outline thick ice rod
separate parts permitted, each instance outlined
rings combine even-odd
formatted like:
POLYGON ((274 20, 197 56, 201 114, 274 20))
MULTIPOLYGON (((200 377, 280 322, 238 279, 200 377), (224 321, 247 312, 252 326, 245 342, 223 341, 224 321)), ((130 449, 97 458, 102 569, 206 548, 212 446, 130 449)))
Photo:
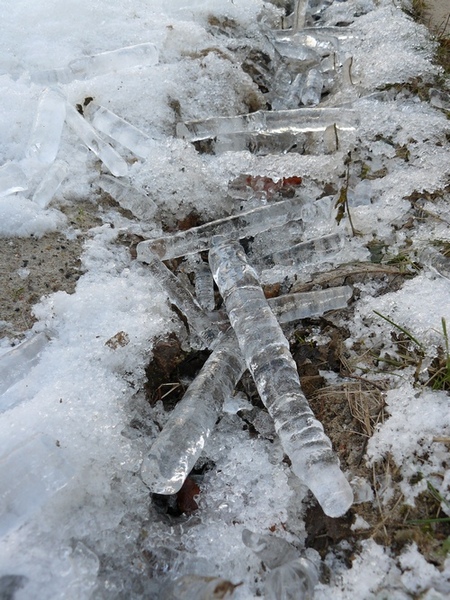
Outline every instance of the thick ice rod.
MULTIPOLYGON (((246 368, 234 331, 231 327, 223 336, 180 402, 176 405, 162 431, 152 446, 142 465, 141 474, 144 481, 154 493, 170 495, 178 492, 197 461, 216 422, 226 398, 230 396, 246 368)), ((321 315, 330 310, 344 308, 352 294, 352 289, 348 286, 304 293, 292 294, 268 300, 280 323, 321 315)))
POLYGON ((302 391, 296 365, 290 353, 289 345, 264 295, 255 271, 248 263, 243 248, 236 242, 213 238, 209 258, 214 278, 222 295, 229 317, 247 366, 253 377, 261 398, 273 419, 284 450, 291 460, 294 473, 309 487, 328 516, 337 517, 343 515, 352 504, 353 495, 349 484, 339 467, 339 461, 332 449, 331 442, 324 432, 321 423, 316 419, 302 391))
POLYGON ((203 225, 162 237, 143 241, 137 245, 137 258, 143 262, 147 262, 147 255, 155 253, 162 260, 166 260, 200 252, 209 249, 211 237, 215 235, 225 235, 233 239, 239 239, 265 231, 274 227, 281 226, 292 220, 300 218, 306 202, 300 198, 295 198, 267 205, 221 219, 210 222, 203 225))

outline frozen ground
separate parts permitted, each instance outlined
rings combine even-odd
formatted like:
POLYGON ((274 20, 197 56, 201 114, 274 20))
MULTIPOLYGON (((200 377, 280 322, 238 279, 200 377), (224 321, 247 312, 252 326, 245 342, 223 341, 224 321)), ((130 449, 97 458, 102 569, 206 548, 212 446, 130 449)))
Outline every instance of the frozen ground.
MULTIPOLYGON (((432 63, 434 45, 428 33, 391 0, 336 0, 321 16, 321 25, 349 24, 351 31, 340 43, 340 58, 353 57, 350 85, 337 85, 323 106, 352 105, 360 118, 351 146, 326 155, 281 154, 261 156, 245 151, 200 155, 193 145, 174 136, 178 121, 243 114, 267 107, 265 97, 241 62, 244 50, 259 46, 263 27, 279 28, 284 3, 255 0, 128 1, 114 4, 103 0, 19 0, 1 8, 0 75, 2 86, 0 121, 1 350, 0 365, 0 597, 13 599, 158 598, 166 581, 185 574, 220 577, 237 584, 232 597, 243 600, 260 597, 266 575, 257 556, 241 542, 243 529, 281 536, 301 551, 307 546, 320 552, 324 568, 314 598, 409 598, 444 599, 450 595, 449 527, 441 518, 450 515, 449 445, 450 441, 448 324, 450 320, 449 207, 448 100, 433 89, 445 85, 440 69, 432 63), (153 498, 139 476, 141 460, 164 423, 173 398, 164 391, 185 385, 195 370, 168 369, 171 358, 161 353, 161 340, 182 340, 172 366, 193 360, 183 323, 144 264, 135 261, 135 242, 257 205, 261 198, 238 201, 227 186, 241 175, 304 179, 296 192, 311 200, 306 238, 343 230, 349 237, 343 249, 324 265, 284 272, 264 271, 265 282, 273 285, 289 274, 295 290, 352 283, 355 292, 348 310, 290 327, 288 333, 308 398, 329 434, 359 501, 343 519, 326 519, 293 473, 248 380, 241 387, 256 407, 223 415, 204 452, 203 469, 197 469, 198 508, 190 513, 164 498, 153 498), (153 138, 143 159, 112 140, 117 168, 138 191, 120 205, 100 189, 99 177, 110 171, 59 116, 63 96, 72 107, 92 98, 153 138), (142 43, 153 43, 159 58, 59 84, 49 131, 42 137, 36 115, 52 69, 62 69, 76 59, 142 43), (38 358, 11 370, 11 347, 40 333, 38 358), (39 199, 39 185, 53 163, 68 173, 52 199, 39 199), (337 224, 335 202, 346 191, 345 217, 337 224), (8 169, 14 171, 12 186, 5 184, 8 169), (359 235, 352 235, 348 214, 359 235)), ((269 249, 277 240, 262 240, 269 249)))

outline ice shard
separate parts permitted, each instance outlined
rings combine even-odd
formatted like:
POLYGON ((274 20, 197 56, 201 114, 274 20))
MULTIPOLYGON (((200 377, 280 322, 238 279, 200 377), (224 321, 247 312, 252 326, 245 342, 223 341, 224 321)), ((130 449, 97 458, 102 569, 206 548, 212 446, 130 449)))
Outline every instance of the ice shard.
POLYGON ((222 219, 216 220, 184 231, 158 238, 143 241, 137 245, 137 255, 138 259, 145 262, 147 253, 156 253, 162 260, 166 260, 200 252, 209 249, 211 237, 215 235, 224 235, 233 239, 241 239, 275 227, 281 226, 292 220, 301 218, 305 202, 303 198, 295 197, 291 199, 269 204, 222 219))
POLYGON ((25 174, 18 164, 12 162, 8 162, 0 167, 0 198, 17 192, 23 191, 28 189, 28 182, 25 174))
MULTIPOLYGON (((234 331, 230 328, 219 340, 216 347, 183 397, 171 413, 162 431, 152 446, 141 467, 141 476, 152 492, 169 495, 178 492, 197 461, 219 416, 225 401, 231 394, 246 368, 245 362, 240 351, 234 331)), ((305 293, 287 295, 269 300, 269 305, 281 323, 321 315, 325 312, 345 307, 352 293, 351 287, 343 287, 305 293)))
POLYGON ((308 9, 309 0, 296 0, 295 8, 294 12, 293 27, 292 25, 293 32, 297 32, 304 28, 306 19, 306 13, 308 9))
POLYGON ((32 199, 37 204, 42 208, 46 208, 59 188, 61 184, 66 177, 69 169, 68 164, 62 160, 56 161, 50 166, 36 189, 32 199))
POLYGON ((63 450, 56 445, 55 440, 45 435, 37 435, 0 457, 0 485, 2 492, 0 496, 0 537, 21 525, 55 493, 66 485, 74 473, 73 469, 65 460, 63 450))
POLYGON ((86 80, 113 72, 119 71, 142 66, 151 66, 157 64, 159 60, 159 52, 156 46, 152 43, 147 42, 97 54, 83 57, 73 60, 65 67, 49 70, 36 72, 32 74, 32 81, 43 85, 66 84, 74 80, 86 80))
POLYGON ((62 131, 66 114, 66 102, 62 95, 51 89, 46 89, 41 95, 31 133, 27 151, 27 157, 31 159, 35 159, 44 165, 50 165, 55 159, 59 148, 62 131))
POLYGON ((325 435, 322 425, 314 416, 302 391, 296 366, 289 349, 289 344, 266 300, 255 271, 249 264, 242 248, 238 242, 225 240, 221 237, 216 237, 212 241, 209 257, 212 272, 222 296, 242 353, 255 382, 261 399, 272 417, 283 447, 291 461, 294 473, 308 486, 328 516, 335 517, 343 515, 352 504, 353 494, 349 484, 339 467, 339 459, 333 451, 329 438, 325 435))
POLYGON ((188 256, 188 264, 194 274, 195 297, 202 308, 207 311, 213 311, 215 306, 214 289, 214 283, 211 271, 208 264, 202 260, 198 254, 188 256))
POLYGON ((18 381, 38 362, 40 354, 47 344, 49 339, 45 333, 41 332, 15 347, 0 356, 0 394, 2 394, 10 387, 18 381))
POLYGON ((151 148, 155 146, 156 142, 142 131, 137 128, 106 108, 91 101, 84 109, 84 113, 94 128, 100 131, 130 150, 137 156, 144 159, 148 157, 151 148))
POLYGON ((149 270, 163 290, 167 292, 170 302, 174 304, 187 318, 189 325, 192 329, 191 333, 199 337, 203 344, 208 348, 212 348, 217 340, 219 333, 218 327, 212 323, 207 315, 189 291, 184 287, 180 281, 164 264, 157 255, 147 251, 143 260, 148 266, 149 270))
POLYGON ((302 108, 271 111, 257 111, 250 114, 233 117, 214 117, 203 120, 183 122, 177 124, 177 136, 195 144, 198 149, 205 152, 241 151, 246 150, 259 154, 295 152, 309 154, 324 153, 324 137, 329 127, 334 127, 342 137, 344 133, 351 140, 359 121, 359 116, 356 110, 345 108, 302 108))
POLYGON ((230 581, 217 577, 204 576, 193 574, 179 577, 165 584, 160 592, 159 600, 210 600, 231 599, 235 588, 241 584, 233 585, 230 581))
POLYGON ((66 102, 66 118, 67 122, 72 129, 89 149, 95 153, 98 157, 110 171, 114 175, 119 177, 124 176, 128 173, 128 167, 125 161, 113 148, 98 135, 94 129, 78 112, 74 107, 66 102))
POLYGON ((283 250, 276 251, 266 255, 261 259, 261 263, 270 266, 276 265, 291 266, 309 264, 319 257, 323 259, 338 252, 343 248, 346 237, 342 234, 337 233, 313 239, 293 245, 283 250))
POLYGON ((306 106, 313 106, 320 103, 324 80, 323 81, 323 76, 321 71, 317 69, 311 69, 306 76, 300 98, 301 98, 301 103, 306 106))
POLYGON ((122 181, 117 178, 108 175, 104 175, 99 178, 98 183, 101 189, 112 197, 124 208, 131 211, 137 217, 145 221, 151 220, 157 210, 156 204, 147 196, 141 191, 129 185, 128 180, 122 181))

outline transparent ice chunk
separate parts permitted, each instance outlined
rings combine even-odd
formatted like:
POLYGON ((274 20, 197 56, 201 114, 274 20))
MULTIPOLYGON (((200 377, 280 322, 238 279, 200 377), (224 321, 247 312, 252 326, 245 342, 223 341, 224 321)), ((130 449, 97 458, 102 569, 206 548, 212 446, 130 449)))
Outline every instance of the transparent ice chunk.
POLYGON ((266 300, 255 271, 248 263, 240 243, 216 237, 212 241, 209 257, 212 272, 222 296, 233 328, 243 355, 257 387, 260 397, 274 420, 276 430, 286 454, 291 458, 293 472, 308 486, 328 516, 336 517, 344 514, 352 504, 353 495, 349 484, 339 467, 339 461, 332 449, 330 439, 325 435, 321 423, 315 418, 301 389, 297 368, 289 350, 289 344, 266 300))
POLYGON ((152 492, 162 494, 174 494, 181 488, 187 476, 197 461, 212 430, 225 400, 231 394, 245 369, 245 363, 238 349, 234 332, 231 330, 223 336, 180 402, 175 407, 162 431, 152 446, 141 467, 141 476, 152 492))
POLYGON ((156 253, 162 260, 166 260, 203 251, 209 249, 211 236, 216 235, 224 235, 230 238, 238 239, 254 235, 258 233, 284 224, 301 216, 305 201, 298 197, 266 205, 222 219, 216 220, 184 231, 158 238, 143 241, 137 245, 137 259, 146 262, 147 253, 156 253))
POLYGON ((346 237, 342 234, 336 233, 296 244, 283 250, 276 251, 270 254, 264 256, 260 261, 266 265, 280 265, 291 266, 308 264, 318 257, 323 259, 337 252, 343 248, 346 237))
POLYGON ((207 315, 189 291, 184 287, 180 281, 164 264, 158 256, 147 249, 145 256, 142 260, 147 264, 150 272, 156 278, 157 282, 168 295, 169 299, 186 317, 189 324, 193 329, 192 333, 196 334, 207 348, 213 347, 219 335, 219 331, 218 326, 211 322, 207 315))
POLYGON ((0 394, 2 394, 10 387, 26 375, 26 374, 39 360, 40 354, 47 344, 49 339, 45 333, 41 332, 22 343, 0 356, 0 394))
MULTIPOLYGON (((246 367, 234 331, 230 328, 219 340, 216 347, 183 397, 171 413, 162 431, 152 446, 142 465, 141 472, 142 479, 154 493, 171 494, 178 492, 200 456, 225 402, 232 393, 246 367)), ((270 299, 269 304, 274 313, 281 323, 320 315, 329 310, 334 310, 345 307, 352 292, 351 288, 345 287, 289 295, 270 299)))
POLYGON ((78 112, 74 107, 66 103, 66 119, 68 124, 88 148, 93 151, 109 170, 114 175, 119 177, 127 175, 128 167, 124 159, 107 143, 98 135, 94 129, 78 112))
POLYGON ((298 551, 285 540, 271 535, 260 535, 244 529, 242 536, 244 544, 255 552, 269 570, 265 580, 264 597, 268 600, 312 600, 315 587, 319 581, 319 572, 320 558, 314 550, 309 550, 309 556, 300 556, 298 551))
POLYGON ((19 447, 0 457, 0 486, 2 491, 0 497, 0 537, 21 525, 55 493, 66 485, 72 476, 74 471, 64 458, 63 450, 56 445, 56 441, 44 435, 36 435, 25 442, 19 447))
POLYGON ((119 71, 142 66, 151 66, 157 64, 159 60, 159 52, 156 46, 152 43, 147 42, 97 54, 83 57, 73 60, 65 67, 49 70, 36 72, 32 74, 32 81, 43 85, 66 84, 74 80, 86 80, 112 72, 119 71))
POLYGON ((306 106, 313 106, 320 103, 324 82, 322 72, 317 69, 311 69, 306 76, 300 98, 301 98, 301 103, 306 106))
POLYGON ((137 189, 129 185, 127 180, 123 181, 114 177, 106 175, 102 175, 98 181, 100 188, 112 197, 124 208, 131 211, 137 217, 145 221, 151 220, 157 210, 157 206, 149 197, 137 189))
POLYGON ((188 255, 188 263, 194 274, 194 280, 195 296, 200 305, 205 311, 213 311, 215 306, 214 289, 214 283, 211 271, 208 264, 201 259, 198 255, 188 255))
POLYGON ((27 152, 27 157, 36 160, 45 165, 50 165, 55 159, 59 148, 62 131, 66 114, 66 103, 64 98, 54 90, 46 89, 41 95, 32 129, 27 152))
POLYGON ((345 108, 301 108, 297 109, 270 111, 258 111, 250 114, 233 117, 216 117, 203 120, 181 123, 177 124, 177 135, 195 144, 199 150, 213 153, 248 150, 256 154, 281 153, 293 152, 311 154, 329 152, 325 137, 330 127, 334 129, 343 142, 352 139, 360 118, 356 110, 345 108))
POLYGON ((147 158, 151 148, 154 147, 156 142, 142 131, 132 125, 111 111, 102 106, 98 105, 94 102, 90 102, 84 109, 84 113, 93 126, 93 127, 112 138, 126 148, 130 150, 137 156, 141 158, 147 158))
POLYGON ((50 202, 67 175, 69 168, 67 163, 62 160, 58 160, 51 165, 45 174, 33 195, 33 201, 42 208, 46 208, 50 202))
POLYGON ((0 198, 17 192, 23 191, 28 189, 28 182, 25 174, 17 164, 13 162, 8 162, 0 167, 0 198))
POLYGON ((306 13, 308 9, 309 0, 296 0, 295 8, 294 13, 293 25, 292 26, 293 32, 297 32, 304 28, 306 19, 306 13))

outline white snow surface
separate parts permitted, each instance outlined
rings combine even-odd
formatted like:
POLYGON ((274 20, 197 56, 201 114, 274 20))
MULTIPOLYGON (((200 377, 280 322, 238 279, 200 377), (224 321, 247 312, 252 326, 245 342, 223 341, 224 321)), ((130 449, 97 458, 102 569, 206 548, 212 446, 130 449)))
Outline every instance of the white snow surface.
MULTIPOLYGON (((166 419, 161 403, 151 409, 144 395, 145 371, 157 338, 183 329, 153 277, 115 240, 124 229, 149 237, 161 235, 161 221, 141 222, 110 210, 89 234, 81 257, 85 271, 72 295, 61 291, 46 296, 33 308, 37 322, 26 338, 45 331, 50 339, 37 360, 0 398, 0 590, 7 590, 8 577, 15 576, 13 600, 158 598, 161 583, 169 577, 191 573, 242 582, 232 597, 243 600, 260 597, 264 575, 258 558, 241 542, 243 528, 262 533, 274 532, 301 549, 305 538, 302 501, 307 491, 290 472, 277 439, 250 438, 236 413, 223 416, 204 453, 216 466, 203 479, 198 512, 175 524, 157 511, 139 475, 140 462, 166 419), (145 436, 129 426, 134 418, 145 424, 145 436), (124 345, 107 343, 121 333, 124 345)), ((64 125, 57 155, 69 165, 68 174, 45 209, 32 198, 48 167, 29 158, 29 142, 44 84, 37 83, 43 72, 63 68, 76 59, 149 41, 158 48, 159 62, 55 86, 72 106, 91 97, 156 140, 143 161, 112 139, 107 140, 127 163, 129 183, 150 197, 170 226, 195 209, 205 221, 230 214, 235 205, 226 196, 228 183, 242 173, 274 178, 303 176, 305 193, 318 198, 325 183, 341 186, 345 152, 318 157, 297 155, 258 156, 245 152, 210 155, 197 153, 193 146, 174 137, 176 121, 248 113, 247 97, 260 91, 233 57, 228 38, 210 25, 227 19, 251 40, 260 26, 276 27, 282 10, 261 0, 122 0, 17 0, 0 5, 0 166, 10 161, 20 166, 27 178, 28 189, 0 196, 0 238, 40 236, 55 230, 76 237, 60 207, 99 194, 96 178, 106 170, 69 127, 64 125)), ((425 28, 415 23, 392 0, 336 0, 323 15, 323 25, 350 22, 355 35, 342 42, 344 55, 353 57, 354 88, 336 91, 343 103, 352 103, 361 115, 357 136, 362 159, 375 171, 386 168, 385 177, 363 181, 351 172, 349 198, 354 225, 363 234, 339 254, 339 263, 368 257, 364 245, 374 237, 385 242, 393 256, 405 246, 407 235, 397 224, 406 222, 411 205, 405 198, 414 192, 433 192, 445 187, 450 173, 449 120, 426 101, 406 96, 382 101, 369 95, 389 84, 402 84, 413 78, 430 79, 440 71, 431 62, 434 46, 425 28), (406 146, 410 150, 407 162, 396 149, 406 146)), ((412 504, 429 480, 444 497, 450 498, 449 454, 450 418, 448 393, 414 384, 413 367, 394 378, 387 396, 387 416, 368 443, 366 458, 370 466, 390 454, 400 468, 405 502, 412 504), (423 478, 413 485, 410 478, 420 472, 423 478)), ((359 284, 359 296, 345 325, 350 330, 349 349, 356 343, 393 353, 392 326, 372 311, 376 310, 413 334, 425 347, 430 362, 444 345, 442 318, 450 325, 450 280, 428 268, 395 291, 380 296, 378 283, 359 284)), ((408 546, 398 558, 369 538, 362 542, 350 568, 332 551, 327 558, 330 580, 317 586, 315 598, 325 599, 446 598, 450 593, 450 563, 439 569, 425 560, 415 545, 408 546)), ((448 203, 440 199, 430 207, 440 217, 420 225, 418 238, 409 241, 418 252, 432 239, 448 239, 448 203)), ((333 220, 325 225, 310 223, 310 237, 341 230, 333 220)), ((0 351, 4 355, 18 340, 4 338, 0 351)))

